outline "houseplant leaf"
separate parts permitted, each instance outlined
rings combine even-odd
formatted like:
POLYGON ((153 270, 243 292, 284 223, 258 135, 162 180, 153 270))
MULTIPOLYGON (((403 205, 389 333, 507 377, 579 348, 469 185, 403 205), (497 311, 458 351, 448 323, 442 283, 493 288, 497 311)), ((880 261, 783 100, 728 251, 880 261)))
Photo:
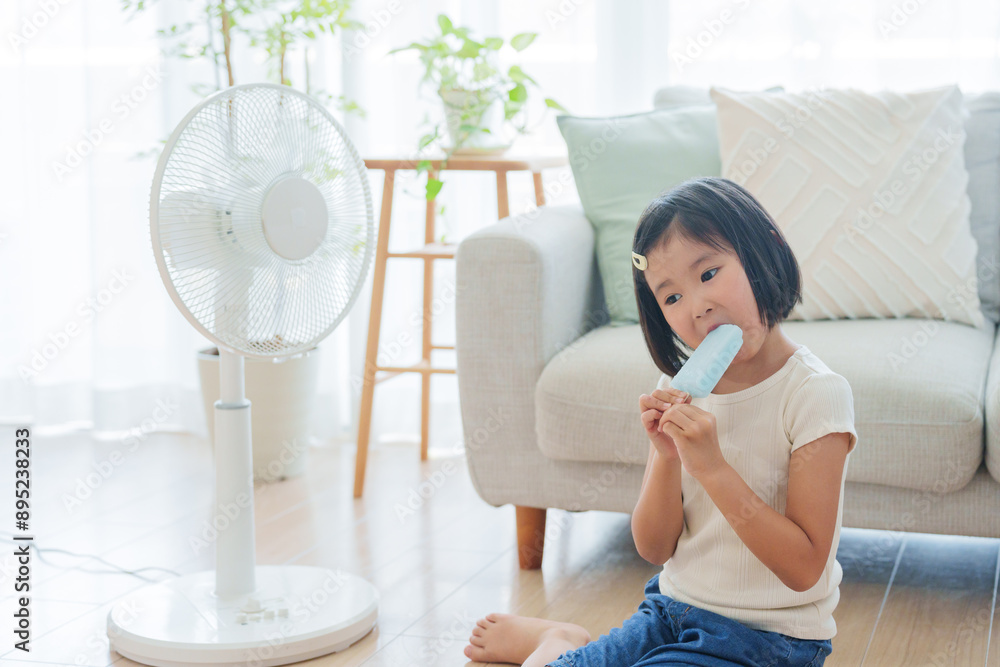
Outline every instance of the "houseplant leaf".
POLYGON ((429 201, 434 199, 440 191, 443 185, 443 182, 437 179, 429 179, 425 189, 426 191, 426 199, 429 201))
POLYGON ((483 45, 470 39, 465 39, 462 46, 455 55, 460 58, 474 58, 479 55, 480 50, 483 48, 483 45))
POLYGON ((513 37, 510 42, 512 47, 519 52, 521 51, 531 44, 533 40, 537 37, 537 33, 529 32, 527 33, 521 33, 513 37))
POLYGON ((564 107, 555 100, 551 98, 545 98, 545 103, 547 107, 556 109, 565 113, 569 113, 564 107))
POLYGON ((536 81, 531 77, 524 73, 520 66, 514 65, 509 68, 508 73, 509 78, 518 84, 522 84, 526 82, 530 82, 533 84, 538 85, 536 81))
POLYGON ((391 55, 395 53, 404 51, 412 49, 417 49, 421 51, 425 51, 429 48, 421 43, 413 42, 407 46, 403 47, 399 47, 395 49, 390 50, 386 55, 391 55))

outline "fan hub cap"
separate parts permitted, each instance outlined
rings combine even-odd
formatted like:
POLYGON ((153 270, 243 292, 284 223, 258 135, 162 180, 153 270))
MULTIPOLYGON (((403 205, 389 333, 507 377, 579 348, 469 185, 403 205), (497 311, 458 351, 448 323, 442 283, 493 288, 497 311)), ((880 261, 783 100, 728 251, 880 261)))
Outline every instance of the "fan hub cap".
POLYGON ((281 256, 289 260, 301 260, 312 254, 321 244, 327 232, 329 222, 327 206, 322 194, 316 185, 302 178, 288 177, 276 182, 265 195, 262 208, 262 221, 265 238, 272 249, 281 256))

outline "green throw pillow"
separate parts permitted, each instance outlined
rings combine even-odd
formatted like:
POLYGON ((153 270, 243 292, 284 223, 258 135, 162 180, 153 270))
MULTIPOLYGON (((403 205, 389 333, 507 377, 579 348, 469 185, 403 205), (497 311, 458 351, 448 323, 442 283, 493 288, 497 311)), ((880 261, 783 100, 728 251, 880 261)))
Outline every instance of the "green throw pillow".
POLYGON ((639 323, 633 285, 631 253, 633 236, 640 216, 652 199, 687 179, 702 176, 721 176, 721 163, 714 105, 700 105, 659 110, 620 117, 592 118, 557 115, 558 126, 567 144, 570 164, 585 214, 595 229, 597 258, 612 326, 639 323))

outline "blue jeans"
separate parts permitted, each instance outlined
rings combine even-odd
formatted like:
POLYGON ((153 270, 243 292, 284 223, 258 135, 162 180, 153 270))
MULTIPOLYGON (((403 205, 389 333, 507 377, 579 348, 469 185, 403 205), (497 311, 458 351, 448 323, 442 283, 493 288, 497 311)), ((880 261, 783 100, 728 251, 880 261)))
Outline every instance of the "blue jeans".
POLYGON ((648 581, 645 587, 645 598, 634 615, 625 621, 623 625, 579 648, 563 654, 548 667, 646 667, 676 665, 691 665, 707 667, 738 666, 762 667, 781 666, 819 667, 832 652, 832 642, 828 640, 804 640, 774 632, 755 630, 739 622, 707 610, 681 603, 659 592, 658 573, 648 581))

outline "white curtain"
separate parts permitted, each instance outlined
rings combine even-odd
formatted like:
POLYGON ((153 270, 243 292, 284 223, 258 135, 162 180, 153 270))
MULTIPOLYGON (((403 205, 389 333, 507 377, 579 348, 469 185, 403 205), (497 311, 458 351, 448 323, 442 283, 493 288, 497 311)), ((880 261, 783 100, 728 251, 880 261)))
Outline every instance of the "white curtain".
MULTIPOLYGON (((164 0, 130 21, 117 0, 16 0, 0 4, 0 156, 0 422, 30 422, 42 429, 91 429, 99 437, 152 428, 206 433, 195 356, 209 344, 177 311, 160 280, 149 241, 148 201, 158 145, 199 99, 191 84, 215 86, 217 73, 202 59, 164 58, 155 29, 198 17, 201 3, 164 0)), ((414 156, 423 117, 439 118, 441 108, 428 90, 417 87, 422 68, 412 51, 387 57, 388 50, 433 34, 440 11, 485 36, 537 31, 537 41, 515 59, 505 54, 504 67, 516 62, 542 86, 527 108, 532 134, 518 139, 513 152, 565 152, 552 112, 546 112, 540 99, 552 96, 576 115, 610 115, 648 111, 657 87, 673 84, 757 89, 780 84, 791 90, 825 86, 912 89, 957 82, 967 91, 1000 89, 1000 4, 990 1, 855 0, 830 4, 770 0, 693 3, 642 0, 355 0, 351 13, 366 29, 319 41, 309 60, 313 85, 355 101, 368 112, 366 118, 334 111, 363 156, 414 156)), ((322 362, 315 404, 318 442, 354 442, 370 305, 372 272, 349 316, 320 347, 322 362)), ((383 360, 400 366, 417 362, 420 352, 420 262, 398 259, 389 261, 381 333, 383 360)), ((497 219, 493 174, 445 172, 437 234, 453 242, 497 219)), ((419 439, 419 374, 403 374, 376 386, 372 443, 419 439)), ((423 185, 411 171, 398 173, 390 249, 416 247, 423 242, 423 185)), ((461 441, 456 376, 438 375, 432 378, 431 447, 452 452, 461 441)), ((434 343, 454 343, 454 262, 436 261, 434 343)), ((546 173, 547 199, 552 205, 579 201, 567 168, 546 173)), ((236 48, 236 83, 269 80, 268 64, 236 48)), ((527 211, 533 199, 530 174, 510 175, 511 213, 527 211)), ((369 172, 376 216, 381 196, 382 172, 369 172)), ((302 86, 302 53, 288 56, 294 82, 302 86)), ((453 364, 453 355, 435 353, 434 364, 453 364)))
POLYGON ((780 84, 790 91, 824 87, 850 87, 871 91, 882 89, 913 90, 957 83, 965 93, 1000 89, 1000 4, 992 0, 846 0, 834 3, 801 2, 790 0, 730 0, 693 3, 673 2, 665 35, 668 46, 668 71, 672 82, 693 85, 713 84, 746 91, 780 84))

